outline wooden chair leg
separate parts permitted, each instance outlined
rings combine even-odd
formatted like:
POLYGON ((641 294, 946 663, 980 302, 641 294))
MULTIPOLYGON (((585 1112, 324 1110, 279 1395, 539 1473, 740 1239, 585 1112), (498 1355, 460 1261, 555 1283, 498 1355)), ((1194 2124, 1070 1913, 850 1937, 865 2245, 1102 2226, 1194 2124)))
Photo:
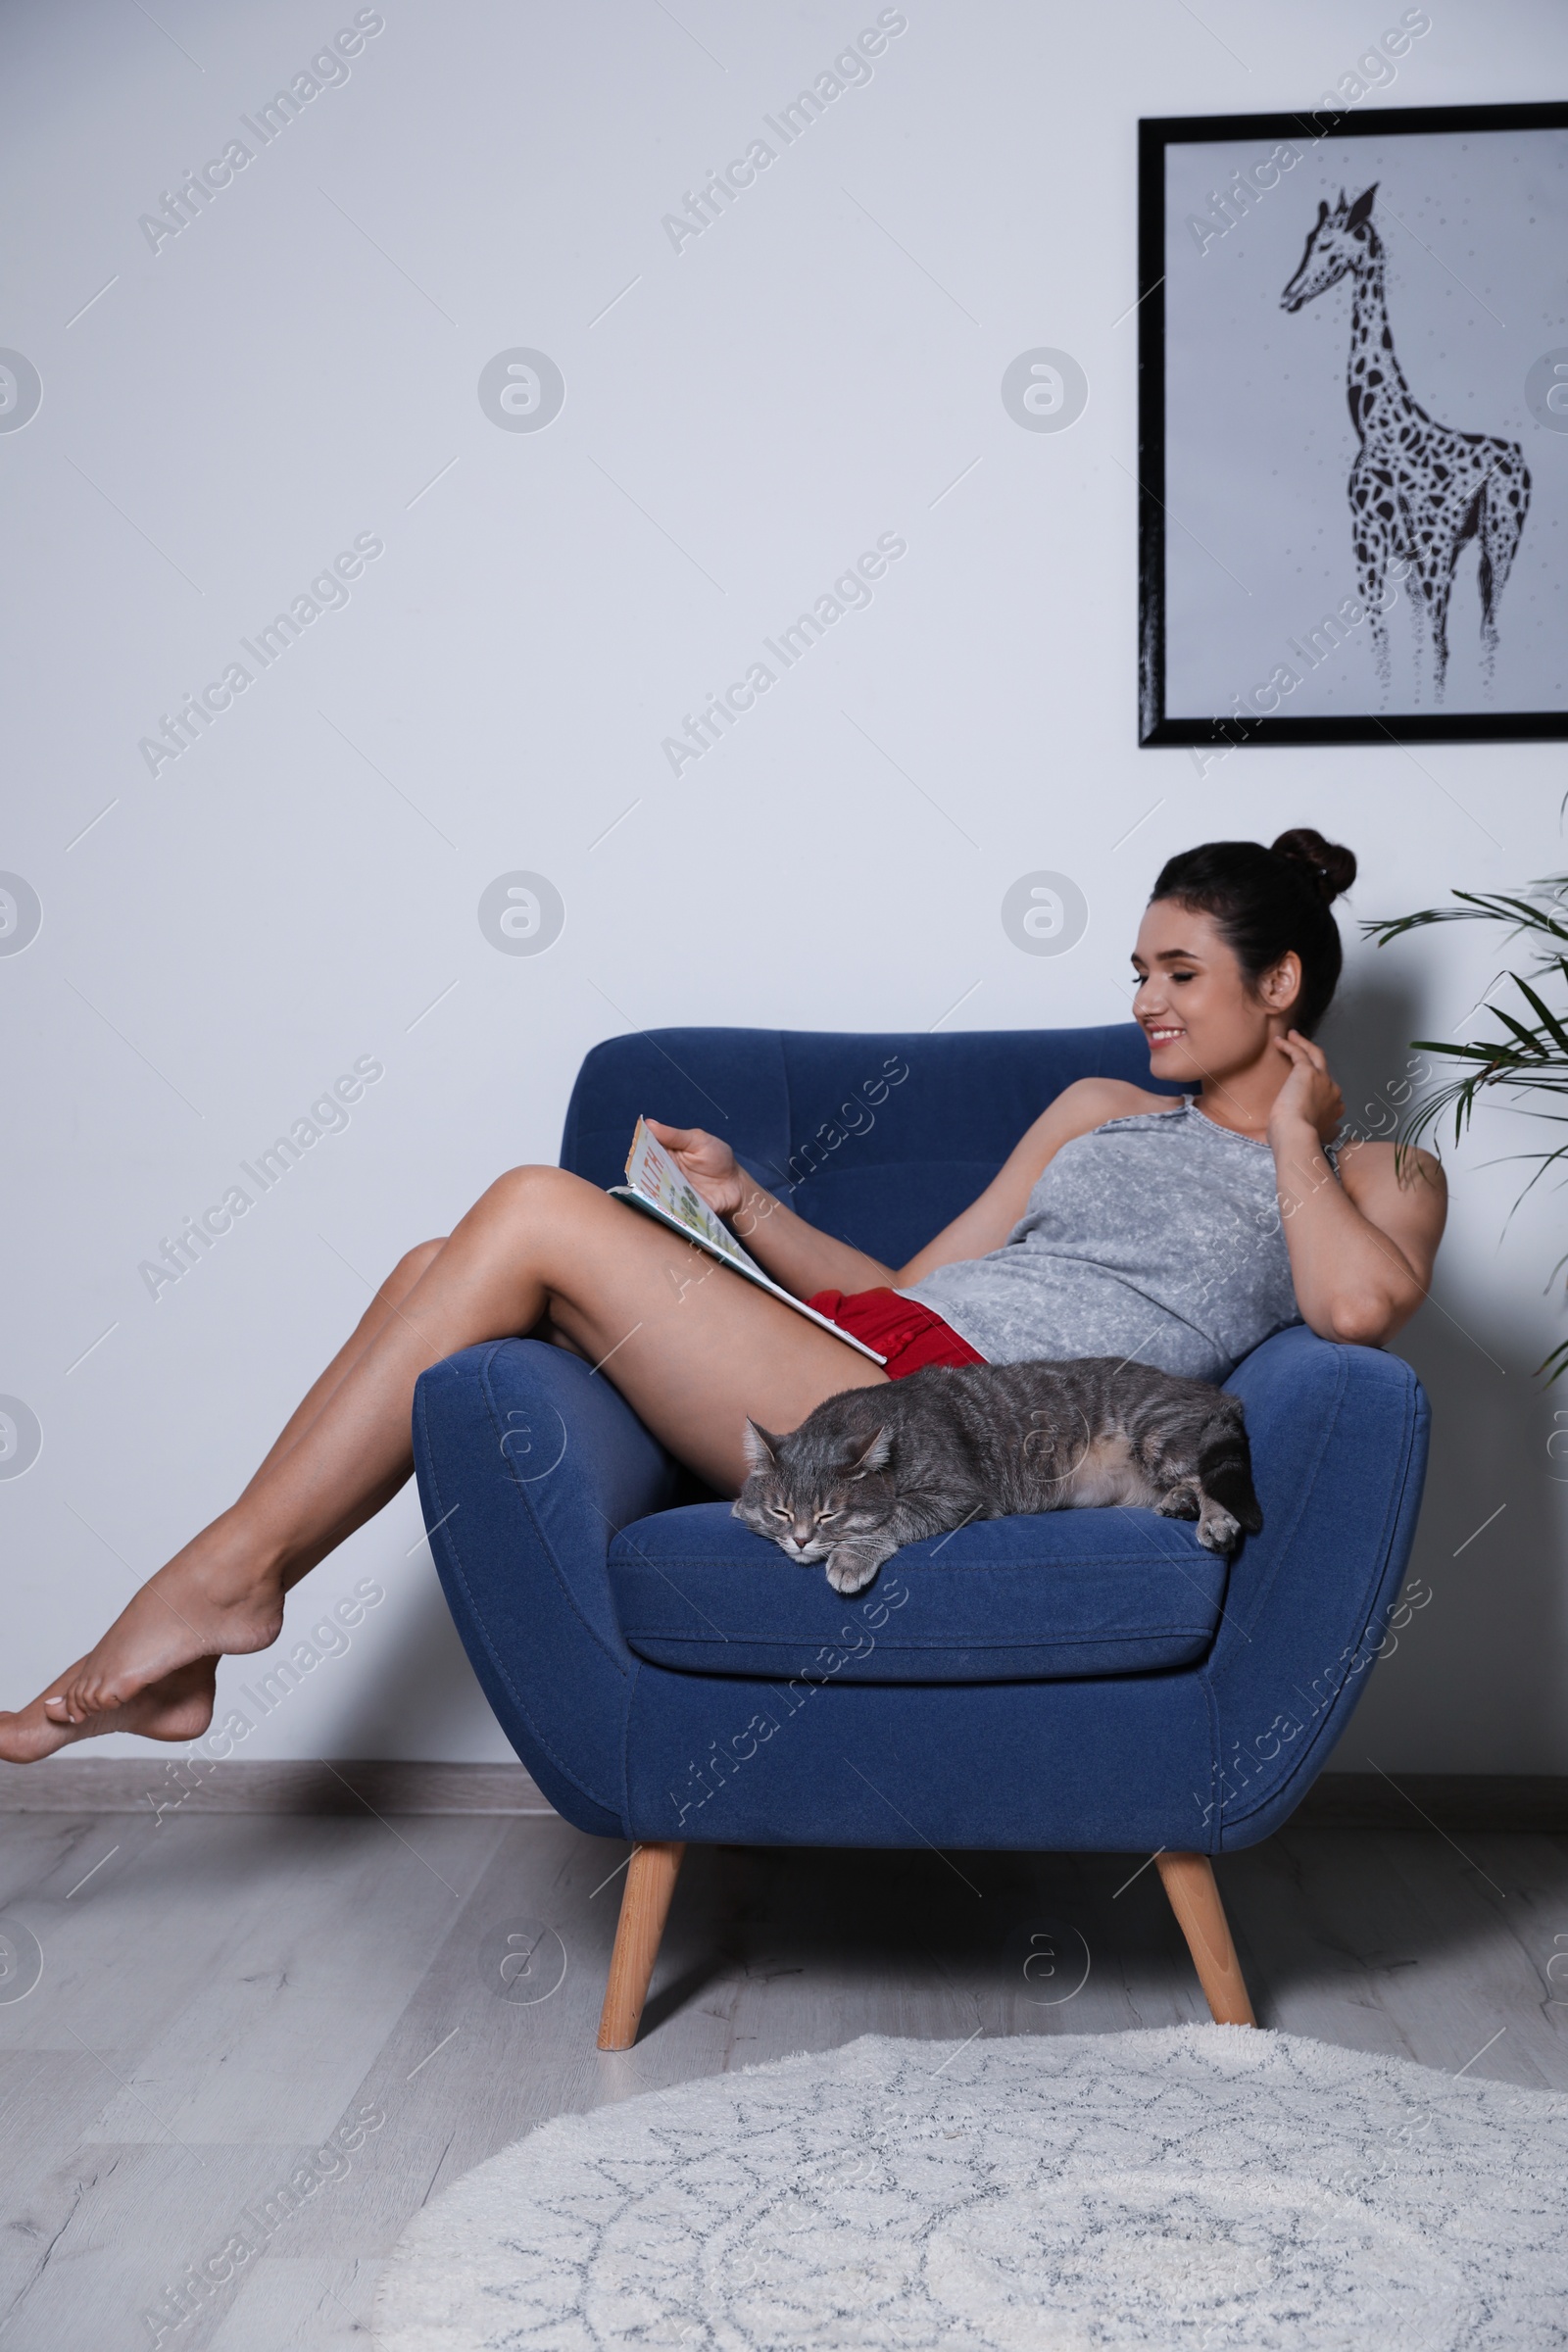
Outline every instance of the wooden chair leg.
POLYGON ((1209 1857, 1192 1852, 1162 1852, 1157 1858, 1157 1868, 1176 1918, 1181 1927, 1215 2022, 1252 2027, 1256 2023, 1245 1984, 1209 1857))
POLYGON ((626 2051, 634 2044, 685 1848, 684 1842, 636 1844, 630 1858, 598 2034, 599 2050, 626 2051))

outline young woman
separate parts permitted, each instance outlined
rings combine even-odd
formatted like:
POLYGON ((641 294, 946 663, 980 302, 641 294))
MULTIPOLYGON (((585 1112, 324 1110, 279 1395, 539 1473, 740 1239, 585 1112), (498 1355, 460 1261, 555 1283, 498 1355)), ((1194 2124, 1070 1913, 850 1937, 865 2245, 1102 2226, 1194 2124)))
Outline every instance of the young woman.
POLYGON ((395 1494, 411 1474, 411 1397, 421 1370, 472 1343, 525 1333, 576 1350, 612 1380, 660 1439, 721 1493, 739 1491, 744 1417, 788 1430, 829 1394, 903 1376, 924 1364, 1116 1353, 1217 1380, 1274 1329, 1300 1319, 1326 1339, 1380 1346, 1424 1298, 1446 1209, 1441 1167, 1423 1152, 1397 1166, 1392 1143, 1331 1151, 1343 1101, 1312 1035, 1337 984, 1343 955, 1330 902, 1355 878, 1352 855, 1300 828, 1273 844, 1210 843, 1171 859, 1161 872, 1137 937, 1134 1012, 1149 1038, 1152 1075, 1192 1089, 1178 1102, 1118 1080, 1076 1081, 1041 1113, 980 1198, 905 1267, 894 1270, 815 1230, 753 1181, 720 1140, 696 1129, 656 1128, 695 1185, 777 1281, 883 1352, 887 1371, 723 1268, 672 1285, 670 1236, 573 1174, 543 1166, 504 1174, 446 1238, 411 1250, 300 1405, 237 1501, 150 1579, 92 1650, 20 1713, 0 1713, 0 1757, 24 1761, 109 1730, 183 1741, 208 1726, 218 1655, 263 1649, 279 1638, 286 1592, 395 1494))

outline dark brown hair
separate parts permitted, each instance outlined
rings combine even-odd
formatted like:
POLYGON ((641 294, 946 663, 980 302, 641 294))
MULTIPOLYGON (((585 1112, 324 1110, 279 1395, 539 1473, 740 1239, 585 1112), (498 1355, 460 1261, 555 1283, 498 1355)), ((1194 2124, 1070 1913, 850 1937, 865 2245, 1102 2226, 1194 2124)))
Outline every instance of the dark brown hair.
POLYGON ((1310 1037, 1336 992, 1343 961, 1342 942, 1330 904, 1353 884, 1357 869, 1354 855, 1307 826, 1283 832, 1270 847, 1243 840, 1202 844, 1168 860, 1156 880, 1150 904, 1169 899, 1211 916, 1238 959, 1247 982, 1253 988, 1292 950, 1298 956, 1302 977, 1292 1025, 1310 1037))

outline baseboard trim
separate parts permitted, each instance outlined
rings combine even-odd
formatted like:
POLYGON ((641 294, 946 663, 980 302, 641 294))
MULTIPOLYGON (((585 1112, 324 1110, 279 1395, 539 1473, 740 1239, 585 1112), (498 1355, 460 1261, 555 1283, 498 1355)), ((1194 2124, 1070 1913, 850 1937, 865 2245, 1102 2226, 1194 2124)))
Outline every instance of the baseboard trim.
MULTIPOLYGON (((219 1813, 551 1816, 554 1810, 521 1765, 369 1760, 191 1763, 183 1753, 99 1760, 68 1752, 34 1766, 0 1765, 0 1812, 134 1813, 179 1801, 182 1814, 205 1810, 219 1813)), ((1370 1774, 1329 1773, 1317 1781, 1288 1825, 1304 1829, 1499 1831, 1541 1834, 1568 1833, 1568 1776, 1399 1774, 1396 1782, 1370 1774)))
POLYGON ((182 1751, 140 1758, 94 1759, 67 1752, 32 1766, 0 1764, 0 1812, 137 1813, 179 1803, 182 1816, 193 1812, 293 1814, 373 1813, 412 1815, 552 1815, 554 1810, 521 1765, 362 1760, 251 1762, 192 1760, 182 1751))
POLYGON ((1435 1830, 1451 1835, 1462 1830, 1550 1834, 1568 1831, 1568 1776, 1496 1774, 1398 1774, 1391 1780, 1380 1774, 1323 1773, 1287 1826, 1308 1829, 1435 1830))

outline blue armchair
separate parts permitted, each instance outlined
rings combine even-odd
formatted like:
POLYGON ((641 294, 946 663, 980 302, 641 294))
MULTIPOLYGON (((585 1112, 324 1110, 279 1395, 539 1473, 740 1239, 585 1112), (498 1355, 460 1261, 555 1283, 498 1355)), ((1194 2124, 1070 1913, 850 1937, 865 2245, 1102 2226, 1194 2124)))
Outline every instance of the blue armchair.
MULTIPOLYGON (((631 2046, 686 1842, 1158 1851, 1158 1866, 1216 2019, 1253 2022, 1208 1857, 1256 1843, 1289 1818, 1344 1732, 1400 1589, 1420 1501, 1429 1416, 1417 1380, 1398 1356, 1322 1341, 1298 1326, 1259 1346, 1227 1383, 1245 1400, 1265 1525, 1226 1565, 1199 1546, 1193 1527, 1141 1510, 1105 1509, 990 1521, 903 1550, 850 1602, 744 1529, 666 1454, 610 1384, 572 1354, 527 1339, 479 1345, 429 1369, 416 1391, 415 1450, 425 1520, 448 1602, 480 1684, 514 1748, 552 1803, 580 1830, 633 1841, 599 2046, 631 2046)), ((726 1135, 745 1165, 822 1228, 898 1265, 982 1190, 1032 1118, 1069 1081, 1096 1073, 1149 1083, 1143 1037, 1129 1025, 1072 1030, 888 1037, 682 1028, 606 1042, 587 1055, 568 1107, 561 1161, 599 1185, 616 1181, 641 1109, 726 1135)))

